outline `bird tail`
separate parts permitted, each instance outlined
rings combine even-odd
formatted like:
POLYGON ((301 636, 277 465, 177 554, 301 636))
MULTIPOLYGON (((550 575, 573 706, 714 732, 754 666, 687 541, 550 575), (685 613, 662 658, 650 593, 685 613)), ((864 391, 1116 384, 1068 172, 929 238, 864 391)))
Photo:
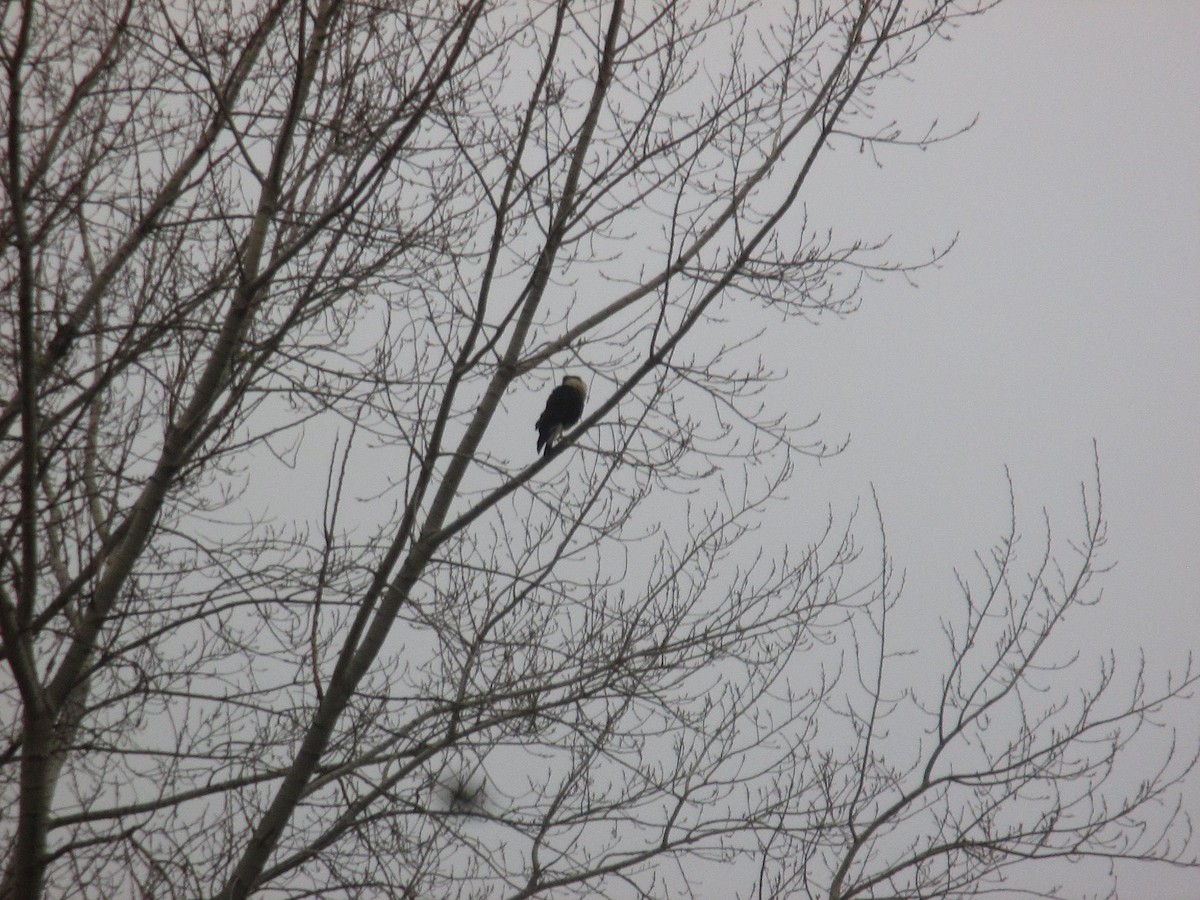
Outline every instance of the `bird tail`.
POLYGON ((539 438, 537 444, 537 452, 542 453, 544 447, 544 455, 548 457, 553 451, 554 446, 560 437, 563 429, 561 425, 556 425, 546 429, 539 429, 539 438))

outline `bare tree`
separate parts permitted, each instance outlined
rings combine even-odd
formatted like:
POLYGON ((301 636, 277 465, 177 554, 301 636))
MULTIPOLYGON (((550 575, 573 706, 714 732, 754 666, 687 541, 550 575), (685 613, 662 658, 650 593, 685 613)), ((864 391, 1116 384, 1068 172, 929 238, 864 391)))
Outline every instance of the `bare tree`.
POLYGON ((907 669, 887 625, 900 595, 884 543, 872 569, 851 517, 803 541, 771 541, 758 530, 798 460, 829 448, 759 399, 773 368, 754 349, 758 333, 854 310, 862 280, 917 269, 806 220, 801 201, 819 156, 838 140, 865 146, 909 140, 873 110, 873 89, 987 0, 822 0, 769 10, 750 3, 525 3, 280 0, 254 5, 23 1, 3 8, 4 152, 0 623, 3 640, 5 896, 509 896, 679 893, 724 862, 742 895, 917 896, 969 894, 1026 860, 1058 857, 1192 861, 1195 847, 1176 803, 1196 750, 1175 746, 1131 780, 1124 769, 1146 726, 1189 698, 1195 675, 1120 670, 1110 658, 1081 692, 1064 620, 1090 600, 1104 534, 1098 492, 1088 496, 1078 557, 1060 569, 1050 543, 1021 587, 1014 526, 948 620, 935 683, 907 669), (536 460, 530 428, 537 398, 564 368, 589 377, 590 407, 557 453, 536 460))

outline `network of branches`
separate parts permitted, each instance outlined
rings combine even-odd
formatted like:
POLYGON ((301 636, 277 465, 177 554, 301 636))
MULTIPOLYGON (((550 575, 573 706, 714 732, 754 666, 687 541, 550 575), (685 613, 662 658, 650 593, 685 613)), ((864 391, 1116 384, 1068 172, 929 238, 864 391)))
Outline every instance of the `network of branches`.
POLYGON ((3 124, 0 227, 0 787, 1 897, 965 896, 1026 875, 1041 860, 1194 862, 1196 848, 1180 803, 1198 748, 1161 741, 1194 686, 1195 673, 1149 671, 1138 659, 1078 658, 1068 625, 1096 599, 1105 534, 1098 478, 1082 493, 1083 522, 1073 543, 1022 547, 1016 519, 945 604, 926 604, 919 663, 892 622, 905 608, 876 504, 812 521, 786 501, 787 484, 812 458, 836 451, 813 426, 819 411, 779 402, 787 366, 763 351, 763 336, 854 312, 865 287, 889 283, 942 258, 893 259, 880 236, 845 238, 805 212, 821 158, 837 145, 880 152, 951 137, 891 122, 876 91, 988 0, 709 1, 265 0, 261 3, 14 0, 0 9, 3 124), (568 372, 588 380, 588 407, 555 453, 537 457, 532 424, 547 391, 568 372), (811 532, 770 527, 793 516, 811 532))

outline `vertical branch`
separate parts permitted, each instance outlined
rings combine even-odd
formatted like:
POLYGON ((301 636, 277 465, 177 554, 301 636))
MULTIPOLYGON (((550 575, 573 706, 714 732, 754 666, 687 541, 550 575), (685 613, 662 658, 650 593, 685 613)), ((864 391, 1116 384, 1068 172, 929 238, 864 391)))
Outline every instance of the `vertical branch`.
POLYGON ((13 240, 18 260, 17 296, 18 310, 18 385, 21 428, 20 525, 22 548, 16 623, 23 629, 28 627, 36 603, 37 583, 37 516, 38 450, 36 388, 34 374, 36 362, 35 329, 34 271, 21 169, 23 124, 21 120, 23 69, 33 14, 33 2, 25 0, 21 6, 21 23, 7 68, 9 93, 7 190, 10 198, 13 221, 13 240))
MULTIPOLYGON (((857 839, 857 819, 860 804, 866 793, 869 770, 875 755, 875 734, 882 716, 880 706, 882 701, 884 672, 888 657, 887 620, 890 606, 889 595, 889 585, 891 572, 888 554, 886 533, 877 493, 872 484, 872 498, 879 527, 881 544, 880 554, 881 560, 879 596, 880 604, 877 663, 873 683, 866 687, 870 698, 870 710, 866 718, 865 733, 862 737, 855 788, 846 810, 847 825, 852 838, 857 839)), ((861 648, 856 640, 854 649, 857 656, 861 648)), ((860 663, 858 668, 860 681, 862 676, 860 663)))
POLYGON ((7 66, 8 98, 7 188, 13 219, 13 239, 18 259, 17 287, 19 359, 18 386, 21 429, 19 529, 22 541, 15 614, 4 608, 0 617, 10 662, 22 699, 23 740, 21 749, 20 794, 15 840, 9 867, 0 886, 0 897, 38 897, 45 871, 45 839, 51 793, 48 777, 52 723, 33 661, 29 627, 36 607, 38 574, 38 424, 35 373, 36 362, 34 269, 21 171, 23 123, 21 119, 23 72, 33 20, 33 2, 26 0, 21 4, 21 21, 7 66))
POLYGON ((322 700, 324 693, 320 675, 319 656, 319 624, 322 602, 328 579, 329 568, 335 540, 338 515, 340 511, 347 467, 360 417, 356 416, 352 424, 337 476, 336 488, 334 484, 334 470, 337 454, 337 440, 331 455, 327 480, 323 521, 323 553, 314 596, 310 632, 310 648, 313 685, 318 703, 322 700))

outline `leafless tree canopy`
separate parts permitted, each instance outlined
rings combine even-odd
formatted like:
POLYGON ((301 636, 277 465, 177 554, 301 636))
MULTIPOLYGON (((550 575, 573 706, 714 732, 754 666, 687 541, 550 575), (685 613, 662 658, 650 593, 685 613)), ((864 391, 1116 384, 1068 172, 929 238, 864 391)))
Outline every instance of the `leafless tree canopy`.
POLYGON ((1188 700, 1195 675, 1074 654, 1069 627, 1106 565, 1098 479, 1083 495, 1084 522, 1071 545, 1019 546, 1016 526, 961 579, 961 596, 928 620, 919 656, 895 632, 901 597, 878 515, 832 515, 824 529, 781 537, 763 529, 796 465, 831 449, 762 394, 781 366, 755 351, 759 334, 853 311, 862 285, 934 260, 895 261, 868 240, 842 240, 805 214, 804 197, 825 150, 942 139, 906 133, 875 105, 875 89, 987 0, 799 0, 795 3, 266 0, 260 3, 15 0, 0 9, 4 117, 0 361, 0 783, 4 897, 336 897, 717 896, 918 897, 970 895, 1045 857, 1192 861, 1196 849, 1178 800, 1197 748, 1142 740, 1188 700), (531 426, 541 397, 568 370, 590 381, 589 406, 560 453, 538 460, 531 426))

